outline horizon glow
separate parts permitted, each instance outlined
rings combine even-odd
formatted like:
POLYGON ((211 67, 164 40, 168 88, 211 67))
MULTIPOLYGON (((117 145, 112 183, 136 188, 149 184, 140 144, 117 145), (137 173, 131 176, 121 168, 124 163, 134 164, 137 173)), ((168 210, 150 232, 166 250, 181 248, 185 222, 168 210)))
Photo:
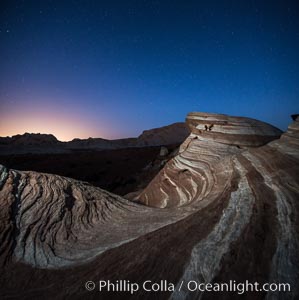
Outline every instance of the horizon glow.
POLYGON ((299 10, 297 1, 277 1, 269 3, 258 1, 243 2, 237 1, 218 1, 210 3, 202 1, 107 1, 43 1, 39 3, 31 0, 2 2, 0 12, 0 136, 9 136, 26 132, 54 134, 58 139, 65 141, 77 138, 100 137, 110 139, 139 136, 144 130, 184 121, 188 112, 195 111, 218 113, 255 118, 285 130, 291 121, 290 115, 299 112, 299 10))

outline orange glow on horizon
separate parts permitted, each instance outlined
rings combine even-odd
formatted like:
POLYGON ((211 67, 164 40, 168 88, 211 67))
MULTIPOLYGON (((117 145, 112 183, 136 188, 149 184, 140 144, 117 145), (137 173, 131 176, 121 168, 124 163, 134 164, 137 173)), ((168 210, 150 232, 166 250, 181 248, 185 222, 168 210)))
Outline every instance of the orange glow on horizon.
POLYGON ((30 133, 53 134, 59 141, 69 141, 75 138, 80 138, 82 139, 90 137, 100 137, 109 139, 110 134, 102 128, 95 128, 97 127, 76 117, 66 117, 56 113, 54 117, 47 115, 38 115, 34 114, 23 116, 25 115, 19 112, 9 116, 2 116, 0 119, 0 136, 3 137, 20 134, 24 134, 26 132, 30 133))

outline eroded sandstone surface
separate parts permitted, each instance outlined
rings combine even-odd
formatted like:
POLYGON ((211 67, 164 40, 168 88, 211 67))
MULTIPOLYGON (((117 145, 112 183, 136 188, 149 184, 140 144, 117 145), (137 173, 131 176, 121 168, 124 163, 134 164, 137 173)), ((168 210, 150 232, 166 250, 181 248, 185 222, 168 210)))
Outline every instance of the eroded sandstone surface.
MULTIPOLYGON (((181 206, 205 198, 210 192, 215 190, 216 186, 216 179, 217 175, 215 171, 217 164, 226 158, 242 152, 246 149, 261 146, 272 140, 277 139, 281 134, 280 130, 266 123, 252 119, 217 114, 197 113, 189 113, 186 119, 186 123, 190 126, 191 133, 181 146, 178 155, 174 157, 154 179, 141 194, 134 199, 149 205, 159 207, 181 206)), ((229 163, 226 168, 229 173, 230 166, 229 163)))
POLYGON ((12 170, 2 166, 0 170, 0 261, 1 265, 0 286, 0 297, 10 299, 170 299, 240 299, 237 293, 209 293, 191 292, 183 285, 181 291, 153 293, 140 290, 136 294, 89 291, 84 288, 85 281, 114 280, 124 279, 135 282, 168 280, 176 285, 183 281, 194 280, 205 282, 225 282, 229 280, 257 282, 288 282, 292 288, 289 293, 251 293, 244 295, 244 299, 297 299, 299 274, 299 220, 299 121, 298 116, 284 134, 270 125, 251 119, 201 113, 191 113, 186 118, 192 132, 181 146, 178 154, 169 161, 149 185, 134 198, 143 204, 129 201, 83 182, 54 175, 12 170))

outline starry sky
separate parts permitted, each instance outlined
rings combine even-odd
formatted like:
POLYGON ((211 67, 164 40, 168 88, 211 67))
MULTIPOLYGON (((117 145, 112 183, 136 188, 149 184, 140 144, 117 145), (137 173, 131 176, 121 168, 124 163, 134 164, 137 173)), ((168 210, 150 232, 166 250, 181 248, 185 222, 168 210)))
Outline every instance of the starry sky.
POLYGON ((0 3, 0 137, 27 132, 53 133, 60 140, 93 137, 116 138, 137 136, 144 130, 184 120, 187 113, 191 111, 213 112, 252 117, 268 122, 284 130, 291 121, 289 114, 299 113, 299 8, 298 1, 260 1, 256 0, 240 1, 149 1, 112 1, 82 1, 19 1, 7 0, 0 3))

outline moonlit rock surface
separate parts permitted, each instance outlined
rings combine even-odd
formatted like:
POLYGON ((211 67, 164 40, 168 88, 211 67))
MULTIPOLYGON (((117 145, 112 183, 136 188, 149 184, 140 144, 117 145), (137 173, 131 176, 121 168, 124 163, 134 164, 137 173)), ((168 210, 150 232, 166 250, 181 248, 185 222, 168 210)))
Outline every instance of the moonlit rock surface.
POLYGON ((113 281, 124 279, 141 284, 147 279, 157 283, 164 279, 176 285, 176 292, 146 292, 142 289, 133 294, 101 292, 101 299, 221 299, 240 299, 237 293, 211 293, 190 292, 185 284, 190 280, 205 282, 227 282, 232 279, 237 282, 286 283, 291 284, 291 292, 273 292, 245 293, 245 299, 298 299, 299 261, 299 225, 298 221, 299 203, 299 122, 298 117, 279 139, 273 140, 281 134, 277 129, 258 121, 248 119, 219 116, 219 120, 227 119, 231 123, 217 127, 217 115, 191 113, 187 118, 187 122, 192 128, 192 132, 182 145, 178 154, 166 164, 159 174, 139 196, 145 205, 134 203, 85 183, 58 176, 33 172, 21 172, 0 167, 0 259, 2 271, 0 277, 0 298, 25 299, 41 298, 54 299, 99 299, 99 290, 87 291, 84 286, 86 281, 108 280, 113 281), (213 128, 205 130, 204 124, 213 128), (249 125, 254 124, 255 130, 249 125), (227 126, 233 126, 230 131, 227 126))
POLYGON ((186 121, 191 130, 191 134, 180 147, 180 153, 169 162, 140 195, 134 199, 150 206, 163 207, 180 206, 185 205, 199 198, 203 198, 211 189, 215 189, 215 173, 213 169, 215 165, 225 157, 240 153, 246 148, 261 146, 272 140, 276 139, 282 134, 280 130, 266 123, 247 118, 235 117, 231 117, 226 115, 201 113, 191 113, 187 115, 186 121))
POLYGON ((187 114, 186 122, 189 126, 191 130, 199 139, 207 141, 213 141, 230 145, 235 145, 241 147, 249 147, 260 146, 278 138, 282 132, 277 128, 269 124, 254 119, 242 117, 234 117, 220 114, 198 113, 193 113, 187 114))

